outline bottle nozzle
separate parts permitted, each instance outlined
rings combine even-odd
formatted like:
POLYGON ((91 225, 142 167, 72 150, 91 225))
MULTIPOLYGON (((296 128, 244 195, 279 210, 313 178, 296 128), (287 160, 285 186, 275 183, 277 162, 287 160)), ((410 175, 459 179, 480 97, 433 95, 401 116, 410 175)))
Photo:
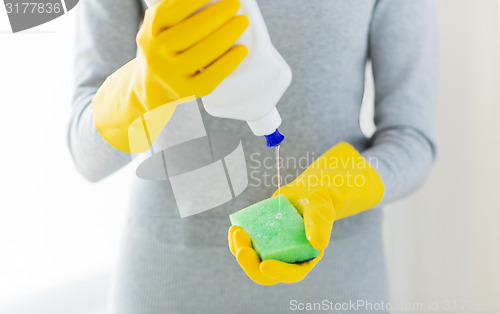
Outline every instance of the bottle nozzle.
POLYGON ((273 147, 278 145, 283 141, 285 137, 276 129, 272 134, 266 135, 265 136, 267 142, 267 146, 269 147, 273 147))

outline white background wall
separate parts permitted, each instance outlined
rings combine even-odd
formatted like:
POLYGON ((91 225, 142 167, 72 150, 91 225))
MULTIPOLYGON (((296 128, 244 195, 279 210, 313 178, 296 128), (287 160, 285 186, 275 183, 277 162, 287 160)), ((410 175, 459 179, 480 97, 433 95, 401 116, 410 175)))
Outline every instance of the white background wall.
MULTIPOLYGON (((499 2, 495 0, 437 0, 441 47, 437 121, 438 160, 425 186, 414 195, 386 208, 386 237, 393 297, 395 301, 478 300, 497 303, 500 314, 500 124, 500 44, 499 2)), ((482 313, 467 308, 460 313, 482 313)))
POLYGON ((69 119, 72 88, 72 62, 74 33, 74 10, 55 20, 34 29, 18 34, 11 34, 3 3, 0 3, 0 106, 1 110, 0 137, 0 157, 1 161, 0 190, 0 313, 60 314, 49 307, 57 305, 61 313, 74 313, 97 306, 102 307, 105 300, 106 288, 105 282, 113 257, 127 199, 129 168, 98 184, 90 184, 78 174, 72 163, 66 142, 66 127, 69 119), (2 309, 1 304, 17 302, 24 306, 31 304, 32 310, 20 311, 2 309), (56 291, 56 303, 44 302, 44 298, 50 300, 50 291, 56 291), (65 285, 73 282, 79 283, 73 286, 65 285), (83 295, 85 300, 77 301, 83 295), (44 311, 44 305, 50 306, 44 311))
MULTIPOLYGON (((0 195, 0 312, 17 313, 74 313, 77 308, 82 314, 104 307, 106 287, 126 204, 123 192, 129 189, 126 179, 134 169, 128 168, 98 184, 92 185, 81 178, 73 167, 66 145, 65 134, 71 95, 71 70, 74 12, 22 34, 11 35, 4 7, 0 4, 0 103, 2 110, 0 129, 1 182, 0 195), (31 309, 16 305, 32 303, 31 309)), ((473 299, 500 304, 500 198, 500 164, 498 158, 500 151, 500 73, 499 5, 497 0, 436 0, 440 27, 441 53, 437 125, 439 152, 438 161, 424 187, 411 197, 386 208, 386 241, 392 291, 394 302, 418 302, 473 299)), ((481 313, 465 309, 459 313, 481 313)), ((367 96, 374 94, 368 87, 367 96)))

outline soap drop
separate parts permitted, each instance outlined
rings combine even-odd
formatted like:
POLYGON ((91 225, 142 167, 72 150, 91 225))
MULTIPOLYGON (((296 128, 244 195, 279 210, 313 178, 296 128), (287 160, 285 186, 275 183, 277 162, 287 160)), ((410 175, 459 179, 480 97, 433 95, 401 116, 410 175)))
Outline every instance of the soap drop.
POLYGON ((305 199, 299 199, 297 202, 297 203, 306 204, 306 205, 309 204, 309 203, 308 199, 304 198, 305 199))
POLYGON ((280 213, 276 214, 276 218, 279 219, 283 218, 282 217, 282 215, 283 214, 280 213))

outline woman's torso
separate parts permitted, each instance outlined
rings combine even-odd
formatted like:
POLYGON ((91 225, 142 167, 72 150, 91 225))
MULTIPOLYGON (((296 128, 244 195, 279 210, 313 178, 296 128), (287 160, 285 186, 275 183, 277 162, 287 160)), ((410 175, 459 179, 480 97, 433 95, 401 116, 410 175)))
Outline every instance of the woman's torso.
MULTIPOLYGON (((359 299, 375 302, 386 301, 387 294, 381 235, 382 212, 377 209, 335 222, 330 245, 322 261, 302 283, 262 287, 252 282, 239 267, 227 248, 227 231, 230 225, 229 214, 271 196, 277 186, 263 183, 265 177, 276 175, 276 169, 268 162, 274 158, 275 150, 266 147, 264 139, 253 135, 245 122, 214 118, 202 111, 207 133, 220 132, 231 134, 241 139, 249 178, 248 187, 238 196, 229 202, 200 214, 180 219, 170 181, 152 181, 135 178, 131 196, 131 205, 114 283, 112 302, 113 313, 288 313, 294 299, 300 302, 320 302, 324 300, 343 302, 359 299), (266 167, 257 167, 258 160, 268 160, 266 167)), ((283 120, 280 130, 286 137, 281 147, 281 156, 286 160, 280 173, 288 182, 299 174, 314 159, 340 141, 347 141, 361 151, 366 147, 367 141, 359 128, 359 114, 364 88, 364 74, 371 16, 375 0, 281 0, 265 1, 258 1, 274 44, 293 70, 293 82, 279 103, 278 108, 283 120)))

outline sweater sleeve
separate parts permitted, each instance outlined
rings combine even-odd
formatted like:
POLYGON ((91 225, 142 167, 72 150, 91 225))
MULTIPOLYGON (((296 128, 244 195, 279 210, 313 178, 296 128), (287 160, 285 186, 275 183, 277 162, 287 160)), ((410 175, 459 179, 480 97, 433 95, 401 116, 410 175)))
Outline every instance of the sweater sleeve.
POLYGON ((372 61, 373 73, 375 85, 375 119, 376 131, 371 139, 370 147, 361 154, 378 170, 385 186, 384 204, 399 199, 416 190, 423 182, 428 174, 436 156, 436 147, 433 136, 433 131, 437 77, 437 34, 434 1, 426 0, 403 1, 399 0, 378 0, 373 12, 369 42, 369 56, 372 61))
POLYGON ((131 155, 117 150, 106 142, 96 129, 93 117, 91 101, 99 88, 107 77, 136 56, 137 47, 135 39, 142 16, 141 6, 139 0, 84 0, 77 7, 76 38, 74 68, 75 85, 72 106, 72 111, 67 133, 69 149, 78 171, 89 180, 94 182, 100 180, 121 168, 131 160, 131 155))

